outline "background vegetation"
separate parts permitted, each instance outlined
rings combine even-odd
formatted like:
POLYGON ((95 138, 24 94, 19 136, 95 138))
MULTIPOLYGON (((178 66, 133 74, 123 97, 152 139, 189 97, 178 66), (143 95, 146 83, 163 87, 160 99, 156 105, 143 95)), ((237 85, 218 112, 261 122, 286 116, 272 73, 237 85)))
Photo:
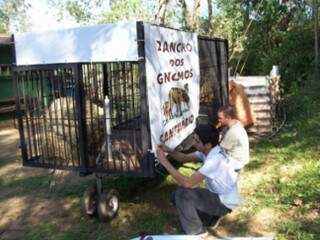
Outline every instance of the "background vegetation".
MULTIPOLYGON (((156 1, 140 0, 112 0, 108 1, 98 0, 91 1, 87 0, 44 0, 50 8, 56 10, 51 12, 61 21, 70 17, 82 24, 107 23, 119 21, 142 20, 146 22, 159 24, 170 27, 197 32, 203 35, 225 38, 229 40, 229 60, 232 73, 239 73, 245 75, 267 75, 273 65, 279 65, 282 78, 282 86, 285 93, 297 85, 301 86, 308 81, 308 76, 315 63, 314 37, 314 10, 318 8, 317 1, 305 0, 196 0, 192 1, 184 0, 160 0, 156 1)), ((0 0, 0 32, 25 31, 31 28, 30 17, 27 13, 33 1, 19 0, 0 0)))

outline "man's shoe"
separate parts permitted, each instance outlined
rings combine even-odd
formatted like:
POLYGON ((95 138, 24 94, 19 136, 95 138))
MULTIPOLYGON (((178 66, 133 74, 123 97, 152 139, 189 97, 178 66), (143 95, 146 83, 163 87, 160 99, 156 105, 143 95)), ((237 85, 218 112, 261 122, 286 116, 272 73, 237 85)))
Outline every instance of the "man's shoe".
POLYGON ((195 235, 198 237, 200 238, 198 239, 206 239, 206 238, 208 235, 209 234, 208 231, 203 231, 205 232, 202 232, 198 234, 195 235))

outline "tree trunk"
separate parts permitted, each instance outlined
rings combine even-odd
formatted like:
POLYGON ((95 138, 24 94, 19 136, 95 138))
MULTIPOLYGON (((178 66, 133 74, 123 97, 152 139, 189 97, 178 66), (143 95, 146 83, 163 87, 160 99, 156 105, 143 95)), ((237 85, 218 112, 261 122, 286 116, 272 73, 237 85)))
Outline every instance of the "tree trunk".
POLYGON ((179 0, 180 5, 181 3, 182 15, 182 20, 185 30, 190 30, 190 24, 189 22, 190 20, 187 7, 186 2, 185 0, 179 0))
POLYGON ((197 31, 199 30, 200 20, 199 21, 200 15, 200 0, 194 0, 193 13, 193 17, 191 27, 193 31, 197 31))
POLYGON ((159 9, 155 17, 155 21, 158 22, 159 25, 164 25, 165 23, 165 18, 166 8, 169 1, 170 0, 159 0, 159 9))
POLYGON ((317 0, 313 0, 313 7, 314 25, 314 29, 315 47, 315 79, 318 80, 318 5, 317 0))
POLYGON ((207 30, 210 37, 211 36, 213 35, 213 26, 212 21, 213 23, 212 14, 212 0, 207 0, 208 10, 208 26, 207 30))

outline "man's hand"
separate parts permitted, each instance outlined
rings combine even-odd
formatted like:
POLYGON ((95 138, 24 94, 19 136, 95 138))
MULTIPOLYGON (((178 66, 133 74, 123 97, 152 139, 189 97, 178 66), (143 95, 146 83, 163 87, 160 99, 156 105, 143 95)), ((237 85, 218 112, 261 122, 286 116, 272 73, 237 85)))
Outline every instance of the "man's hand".
POLYGON ((158 145, 157 150, 157 157, 160 162, 164 167, 168 162, 168 161, 162 148, 158 145))
POLYGON ((163 146, 167 147, 164 145, 158 145, 157 150, 157 157, 160 162, 173 177, 180 185, 187 188, 191 188, 198 184, 202 181, 204 180, 205 176, 198 172, 195 172, 191 177, 185 176, 178 172, 175 168, 167 159, 164 152, 163 147, 163 146))
MULTIPOLYGON (((160 143, 157 147, 157 155, 159 159, 159 156, 158 149, 161 150, 162 153, 165 152, 167 153, 177 161, 182 163, 194 161, 199 161, 199 160, 195 153, 190 153, 186 154, 181 152, 175 151, 176 150, 170 148, 163 143, 160 143)), ((160 159, 159 160, 160 162, 160 159)))
POLYGON ((158 149, 159 147, 163 152, 170 153, 173 151, 173 150, 163 143, 161 143, 158 145, 158 149))

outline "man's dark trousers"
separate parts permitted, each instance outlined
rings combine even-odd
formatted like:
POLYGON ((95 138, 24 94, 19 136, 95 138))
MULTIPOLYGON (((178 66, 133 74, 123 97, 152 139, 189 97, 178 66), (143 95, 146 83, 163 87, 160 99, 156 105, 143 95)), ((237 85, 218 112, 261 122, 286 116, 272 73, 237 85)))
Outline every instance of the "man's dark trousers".
POLYGON ((180 221, 181 226, 186 234, 199 234, 205 232, 204 225, 208 225, 208 217, 216 217, 223 216, 232 211, 222 204, 218 195, 209 191, 208 189, 200 188, 178 188, 173 194, 172 198, 173 202, 177 209, 180 221))

